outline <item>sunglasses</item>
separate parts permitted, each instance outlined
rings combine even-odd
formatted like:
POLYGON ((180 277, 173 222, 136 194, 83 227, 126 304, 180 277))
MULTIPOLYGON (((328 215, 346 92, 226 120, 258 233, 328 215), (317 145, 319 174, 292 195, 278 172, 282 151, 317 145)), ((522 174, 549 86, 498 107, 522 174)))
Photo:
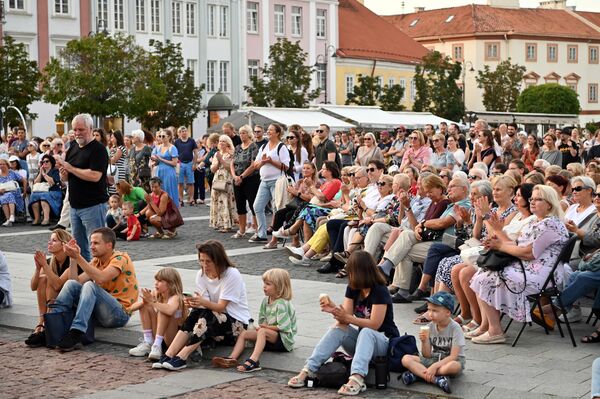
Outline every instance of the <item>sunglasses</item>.
POLYGON ((157 138, 165 138, 168 136, 164 135, 157 135, 157 138))
POLYGON ((412 140, 416 140, 419 138, 416 136, 409 136, 409 139, 412 140))
POLYGON ((376 170, 376 168, 367 168, 367 170, 366 168, 367 172, 375 172, 376 170))
POLYGON ((366 137, 365 136, 364 140, 372 140, 372 138, 366 137))
POLYGON ((41 164, 52 163, 48 160, 45 160, 41 162, 43 163, 41 164))
POLYGON ((596 198, 600 198, 600 193, 593 193, 593 197, 596 198))
POLYGON ((316 132, 317 133, 321 133, 325 131, 321 129, 317 129, 316 132))
POLYGON ((572 187, 572 191, 577 192, 579 192, 585 189, 587 189, 587 187, 582 186, 578 186, 576 187, 572 187))
POLYGON ((382 187, 383 187, 387 184, 384 182, 377 182, 377 186, 382 187))
POLYGON ((468 174, 468 178, 471 179, 476 180, 481 178, 479 176, 469 175, 468 174))
POLYGON ((287 140, 291 140, 297 138, 294 136, 287 136, 287 140))
POLYGON ((347 176, 350 177, 355 177, 355 173, 348 173, 347 176))

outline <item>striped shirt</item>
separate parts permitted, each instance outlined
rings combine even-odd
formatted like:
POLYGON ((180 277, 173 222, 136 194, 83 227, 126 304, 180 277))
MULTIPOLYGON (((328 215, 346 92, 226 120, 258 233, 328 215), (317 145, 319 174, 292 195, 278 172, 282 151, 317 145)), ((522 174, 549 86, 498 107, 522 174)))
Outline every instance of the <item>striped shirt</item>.
POLYGON ((295 337, 297 330, 295 309, 294 308, 290 301, 281 298, 277 299, 271 303, 269 303, 269 298, 265 297, 262 302, 259 311, 259 324, 264 324, 278 327, 280 336, 284 346, 289 352, 293 349, 295 337))

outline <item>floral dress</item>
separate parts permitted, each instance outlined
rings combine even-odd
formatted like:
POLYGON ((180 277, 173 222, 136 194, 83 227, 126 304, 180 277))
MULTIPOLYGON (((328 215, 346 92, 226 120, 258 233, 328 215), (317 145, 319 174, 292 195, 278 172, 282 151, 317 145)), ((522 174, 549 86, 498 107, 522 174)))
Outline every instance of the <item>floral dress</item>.
MULTIPOLYGON (((391 196, 387 196, 381 199, 379 204, 377 208, 377 212, 372 218, 375 219, 386 217, 386 223, 394 227, 399 227, 398 218, 402 205, 398 197, 394 196, 390 199, 387 198, 391 196)), ((369 229, 372 225, 363 224, 358 227, 357 232, 363 237, 365 237, 369 229)))
MULTIPOLYGON (((526 280, 519 263, 514 263, 508 266, 500 273, 480 269, 472 278, 470 286, 479 298, 498 310, 506 314, 513 319, 520 322, 531 321, 527 296, 538 292, 548 277, 550 272, 560 253, 563 246, 568 239, 568 232, 564 224, 558 217, 551 216, 539 221, 534 221, 526 225, 517 239, 517 245, 523 247, 532 245, 534 260, 521 260, 525 270, 526 280)), ((562 285, 564 274, 564 265, 559 265, 555 273, 557 284, 562 285)))
MULTIPOLYGON (((462 256, 459 254, 442 259, 439 265, 436 273, 435 280, 442 283, 451 290, 453 290, 453 286, 451 278, 451 272, 453 267, 458 264, 463 263, 462 256)), ((500 220, 503 221, 513 213, 517 211, 516 206, 512 205, 499 215, 500 220)), ((481 238, 482 242, 487 236, 488 232, 485 223, 482 225, 481 238)), ((492 213, 497 211, 497 207, 491 209, 492 213)), ((472 235, 472 231, 467 234, 470 238, 472 235)), ((475 221, 474 221, 470 228, 474 225, 475 221)))
MULTIPOLYGON (((20 190, 16 190, 12 191, 8 191, 1 195, 0 196, 0 205, 15 204, 16 210, 18 212, 22 212, 24 209, 24 201, 20 190)), ((13 170, 9 170, 7 176, 0 176, 0 183, 6 183, 10 181, 15 181, 20 183, 22 180, 21 176, 13 170)))
POLYGON ((237 220, 237 215, 233 185, 233 179, 230 170, 232 159, 231 155, 225 154, 222 162, 214 175, 214 181, 223 179, 228 182, 226 191, 221 191, 217 190, 213 187, 211 191, 210 222, 210 227, 217 229, 226 230, 231 229, 237 220))

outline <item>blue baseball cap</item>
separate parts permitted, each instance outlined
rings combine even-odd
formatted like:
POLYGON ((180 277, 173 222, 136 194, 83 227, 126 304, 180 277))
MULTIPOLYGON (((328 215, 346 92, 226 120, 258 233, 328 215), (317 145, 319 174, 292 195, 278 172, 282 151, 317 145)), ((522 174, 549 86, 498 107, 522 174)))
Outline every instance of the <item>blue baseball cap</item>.
POLYGON ((440 291, 425 299, 426 301, 435 305, 443 306, 450 310, 450 312, 453 312, 455 307, 455 301, 453 296, 449 293, 444 291, 440 291))

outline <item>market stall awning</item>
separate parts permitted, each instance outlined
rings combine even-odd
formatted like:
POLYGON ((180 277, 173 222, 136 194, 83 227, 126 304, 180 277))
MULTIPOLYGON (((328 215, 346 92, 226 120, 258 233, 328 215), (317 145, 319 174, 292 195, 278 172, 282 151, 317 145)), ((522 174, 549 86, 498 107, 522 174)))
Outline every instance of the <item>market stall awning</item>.
POLYGON ((322 105, 320 107, 323 111, 332 116, 343 120, 359 127, 367 129, 393 129, 399 125, 397 117, 375 106, 371 107, 367 106, 348 106, 322 105))
POLYGON ((447 124, 456 123, 461 127, 465 127, 457 122, 452 121, 444 118, 439 117, 428 112, 388 112, 396 117, 399 125, 403 125, 407 128, 412 129, 421 129, 425 127, 425 125, 430 124, 437 128, 441 122, 446 122, 447 124))
POLYGON ((331 131, 342 130, 347 130, 354 126, 351 124, 315 109, 300 109, 278 108, 249 108, 245 111, 249 112, 250 116, 254 123, 255 116, 257 116, 282 125, 286 128, 293 124, 297 124, 301 126, 307 131, 314 130, 322 124, 326 124, 330 127, 331 131))

